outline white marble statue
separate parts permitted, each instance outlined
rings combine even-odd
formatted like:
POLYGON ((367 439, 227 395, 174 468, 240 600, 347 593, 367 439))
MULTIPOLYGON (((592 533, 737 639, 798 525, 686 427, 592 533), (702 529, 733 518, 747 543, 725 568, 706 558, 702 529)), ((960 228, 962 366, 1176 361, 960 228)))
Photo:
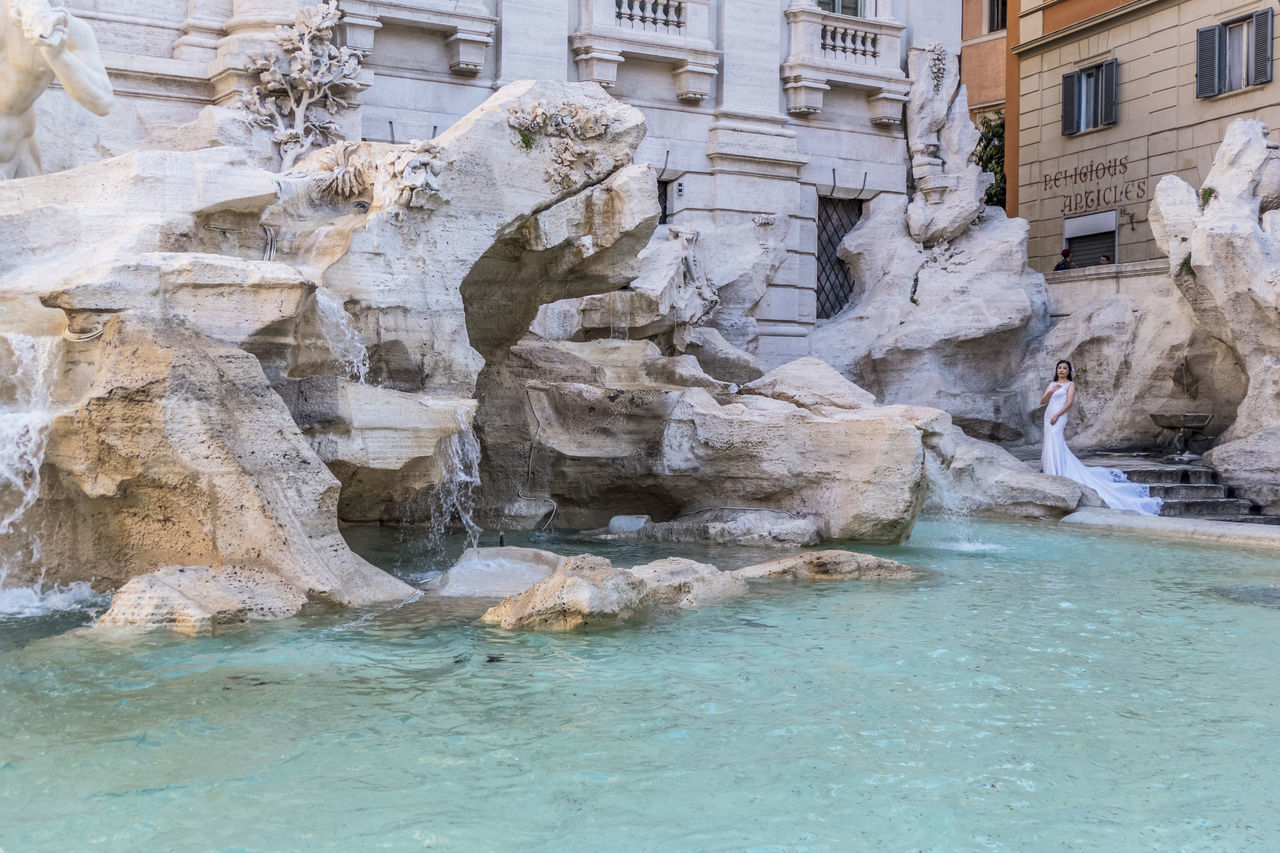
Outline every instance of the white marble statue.
POLYGON ((0 18, 0 180, 38 175, 42 171, 40 153, 35 136, 35 102, 56 78, 71 98, 97 115, 106 115, 112 105, 113 91, 93 34, 88 25, 61 8, 52 7, 46 0, 3 0, 6 14, 0 18))

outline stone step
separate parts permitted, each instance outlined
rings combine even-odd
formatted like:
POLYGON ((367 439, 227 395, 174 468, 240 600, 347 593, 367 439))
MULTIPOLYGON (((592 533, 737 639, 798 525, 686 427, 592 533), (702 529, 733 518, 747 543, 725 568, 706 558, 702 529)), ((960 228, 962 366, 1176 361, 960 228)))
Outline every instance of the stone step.
POLYGON ((1142 467, 1127 469, 1121 468, 1132 482, 1148 484, 1185 484, 1189 485, 1216 484, 1218 480, 1216 471, 1207 467, 1191 466, 1162 466, 1160 467, 1142 467))
POLYGON ((1274 515, 1236 515, 1214 516, 1213 515, 1200 517, 1206 520, 1222 521, 1280 526, 1280 516, 1274 515))
POLYGON ((1244 516, 1252 514, 1253 505, 1249 500, 1221 498, 1204 500, 1169 500, 1163 504, 1160 515, 1169 517, 1244 516))
POLYGON ((1152 483, 1147 485, 1151 496, 1161 498, 1165 500, 1204 500, 1228 498, 1227 487, 1219 484, 1210 484, 1152 483))

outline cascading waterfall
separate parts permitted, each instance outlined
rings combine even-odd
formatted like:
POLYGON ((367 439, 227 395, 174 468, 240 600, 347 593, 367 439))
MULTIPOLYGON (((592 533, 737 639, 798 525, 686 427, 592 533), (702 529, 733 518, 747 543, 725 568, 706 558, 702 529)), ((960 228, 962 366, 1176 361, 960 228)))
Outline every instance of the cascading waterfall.
POLYGON ((49 336, 35 336, 18 333, 0 333, 0 412, 0 543, 0 617, 33 615, 52 610, 75 609, 98 597, 87 583, 78 582, 67 586, 45 584, 42 578, 28 587, 8 587, 8 577, 22 567, 39 566, 41 554, 40 536, 26 515, 39 494, 41 469, 49 428, 54 416, 51 400, 54 374, 61 355, 61 338, 49 336))
POLYGON ((441 440, 437 449, 441 472, 440 480, 431 491, 431 521, 434 537, 442 537, 449 526, 455 522, 461 524, 466 533, 468 547, 477 547, 480 529, 474 520, 475 494, 479 484, 480 444, 468 417, 460 410, 456 412, 458 431, 441 440))
POLYGON ((973 534, 973 529, 962 509, 961 495, 956 493, 953 479, 940 455, 931 448, 925 447, 925 472, 927 480, 928 498, 928 509, 942 521, 955 541, 947 545, 957 550, 968 550, 975 549, 979 546, 973 534))
POLYGON ((50 375, 60 353, 60 339, 13 333, 0 333, 0 367, 8 363, 7 378, 0 382, 0 535, 12 534, 17 528, 19 522, 35 500, 40 486, 40 472, 48 430, 52 417, 50 402, 52 384, 50 375))
POLYGON ((333 356, 347 372, 350 377, 363 384, 366 380, 370 367, 368 353, 342 302, 334 293, 323 286, 317 286, 315 292, 316 314, 321 331, 333 356))

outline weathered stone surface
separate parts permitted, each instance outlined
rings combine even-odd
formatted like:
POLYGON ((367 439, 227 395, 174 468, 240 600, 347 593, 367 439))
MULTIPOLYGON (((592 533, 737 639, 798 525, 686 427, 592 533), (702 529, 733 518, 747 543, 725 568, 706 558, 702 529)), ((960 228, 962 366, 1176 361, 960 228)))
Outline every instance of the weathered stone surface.
MULTIPOLYGON (((235 148, 136 153, 71 171, 0 185, 0 224, 12 250, 0 253, 0 281, 6 307, 37 298, 61 308, 74 333, 54 397, 69 407, 50 432, 45 489, 33 510, 50 531, 49 580, 76 580, 88 570, 106 587, 165 566, 236 568, 294 590, 281 613, 312 597, 352 604, 403 596, 409 588, 353 556, 337 532, 335 509, 361 519, 380 518, 439 477, 440 446, 466 426, 482 355, 500 360, 543 302, 615 289, 634 276, 631 265, 658 218, 651 169, 628 164, 645 128, 640 112, 615 101, 596 85, 527 83, 507 87, 435 141, 402 145, 342 143, 312 154, 283 176, 256 169, 235 148), (271 388, 286 395, 315 448, 343 479, 342 503, 336 482, 271 388), (348 371, 387 387, 373 388, 340 379, 348 371), (425 390, 438 396, 425 408, 417 395, 425 390)), ((664 365, 672 377, 707 381, 693 365, 664 365)), ((182 572, 183 587, 225 594, 188 571, 182 572)), ((151 591, 136 602, 185 596, 151 591)))
POLYGON ((788 363, 743 386, 741 392, 777 399, 820 414, 823 409, 857 410, 875 405, 875 397, 847 380, 826 362, 815 358, 803 358, 788 363))
POLYGON ((544 305, 530 331, 547 340, 583 341, 604 337, 653 340, 667 355, 694 354, 705 371, 720 380, 742 384, 762 376, 766 367, 753 353, 757 343, 756 321, 751 315, 785 256, 785 227, 770 217, 760 217, 758 223, 720 226, 678 227, 660 226, 630 267, 632 278, 626 286, 606 293, 544 305))
POLYGON ((906 222, 912 238, 926 248, 955 239, 985 210, 984 196, 993 179, 975 163, 974 155, 980 135, 970 119, 965 86, 960 84, 959 56, 935 42, 927 48, 913 48, 908 55, 908 74, 912 81, 906 109, 907 132, 916 193, 907 209, 906 222))
POLYGON ((510 597, 484 613, 481 621, 512 629, 555 630, 561 631, 607 627, 626 621, 641 612, 647 585, 642 579, 623 569, 614 568, 608 560, 590 554, 568 558, 554 572, 519 595, 510 597))
POLYGON ((511 546, 491 548, 472 548, 465 550, 458 562, 446 573, 439 586, 439 594, 448 597, 498 597, 517 596, 561 567, 567 558, 549 551, 511 546))
POLYGON ((925 250, 907 233, 902 197, 875 198, 868 212, 841 244, 840 253, 862 290, 838 316, 820 324, 811 337, 812 353, 884 402, 929 405, 948 411, 956 423, 976 437, 1004 441, 1018 441, 1034 428, 1019 383, 1027 372, 1027 353, 1048 328, 1048 306, 1043 277, 1026 268, 1027 222, 1008 218, 997 208, 988 208, 978 223, 950 242, 925 250))
POLYGON ((683 608, 695 608, 720 601, 728 597, 746 593, 747 585, 742 578, 730 572, 723 572, 714 566, 679 557, 672 557, 633 567, 628 571, 646 584, 645 601, 683 608))
POLYGON ((138 628, 165 628, 188 635, 210 635, 240 628, 251 619, 275 619, 294 614, 309 601, 306 592, 284 582, 277 576, 257 570, 230 566, 215 569, 205 566, 169 566, 131 579, 115 592, 109 609, 93 627, 98 630, 121 627, 138 628))
MULTIPOLYGON (((824 537, 896 542, 908 536, 923 497, 925 451, 945 453, 951 423, 943 411, 909 407, 847 409, 822 405, 818 413, 772 397, 723 391, 709 377, 704 388, 652 379, 672 372, 652 366, 668 362, 646 343, 550 344, 526 340, 513 350, 500 376, 502 384, 486 391, 487 400, 515 400, 522 404, 492 415, 482 423, 482 440, 487 450, 486 505, 503 505, 511 515, 530 510, 542 516, 549 506, 508 496, 516 489, 557 503, 557 519, 572 526, 599 527, 616 513, 644 514, 663 522, 688 511, 728 507, 776 510, 812 520, 824 537), (618 352, 631 352, 630 361, 616 361, 618 352)), ((852 405, 861 399, 841 381, 839 401, 852 405)), ((812 392, 812 387, 787 392, 794 400, 812 392)), ((491 520, 491 524, 510 524, 510 516, 491 520)), ((783 393, 778 384, 769 386, 771 393, 783 393)), ((830 403, 834 396, 812 397, 830 403)))
POLYGON ((766 510, 716 509, 692 513, 676 520, 664 522, 649 522, 634 531, 617 537, 669 542, 707 542, 721 544, 792 547, 815 545, 822 539, 818 526, 812 519, 797 517, 791 514, 766 510))
MULTIPOLYGON (((1213 416, 1206 433, 1211 437, 1230 425, 1247 383, 1233 350, 1201 325, 1195 312, 1170 279, 1160 277, 1143 296, 1118 295, 1086 306, 1059 321, 1028 356, 1028 369, 1020 384, 1022 399, 1033 405, 1044 391, 1058 358, 1072 362, 1078 394, 1068 421, 1067 438, 1074 447, 1151 447, 1160 435, 1150 416, 1154 413, 1201 413, 1213 416)), ((1034 410, 1027 436, 1039 440, 1042 422, 1041 409, 1034 410)))
POLYGON ((1101 505, 1100 500, 1089 490, 1066 478, 1044 475, 996 445, 968 437, 958 427, 951 433, 957 449, 949 466, 930 466, 930 496, 925 506, 925 512, 1010 517, 1057 518, 1083 505, 1101 505))
POLYGON ((33 511, 46 532, 42 564, 47 579, 61 583, 87 579, 115 587, 138 575, 168 566, 237 567, 279 581, 263 591, 251 611, 286 615, 314 596, 350 605, 406 597, 411 589, 352 554, 338 532, 335 513, 339 485, 303 439, 281 400, 272 392, 255 358, 237 349, 180 326, 147 324, 127 313, 112 318, 99 339, 79 345, 73 357, 85 384, 81 399, 53 422, 45 455, 45 493, 33 511))
POLYGON ((469 428, 477 403, 473 400, 423 396, 360 384, 329 376, 319 376, 275 385, 313 449, 343 484, 338 513, 346 521, 418 521, 421 513, 413 505, 418 495, 441 481, 448 458, 448 440, 469 428))
POLYGON ((1280 514, 1280 426, 1257 431, 1239 439, 1221 444, 1205 454, 1204 461, 1219 471, 1228 483, 1240 489, 1251 498, 1263 505, 1263 511, 1268 514, 1280 514))
POLYGON ((743 579, 787 578, 857 580, 910 580, 927 576, 927 571, 885 558, 842 550, 810 551, 783 557, 737 570, 731 573, 743 579))
POLYGON ((1149 214, 1156 243, 1169 256, 1172 279, 1193 309, 1201 329, 1229 346, 1248 378, 1232 423, 1223 435, 1225 451, 1211 456, 1226 482, 1246 486, 1246 495, 1255 489, 1261 501, 1274 504, 1276 494, 1257 477, 1257 472, 1280 469, 1280 445, 1266 435, 1237 447, 1254 451, 1248 454, 1229 446, 1274 428, 1280 386, 1277 353, 1280 342, 1280 267, 1275 260, 1280 254, 1280 214, 1272 209, 1280 192, 1280 158, 1267 139, 1268 128, 1257 120, 1237 119, 1230 124, 1199 194, 1174 175, 1161 178, 1149 214))

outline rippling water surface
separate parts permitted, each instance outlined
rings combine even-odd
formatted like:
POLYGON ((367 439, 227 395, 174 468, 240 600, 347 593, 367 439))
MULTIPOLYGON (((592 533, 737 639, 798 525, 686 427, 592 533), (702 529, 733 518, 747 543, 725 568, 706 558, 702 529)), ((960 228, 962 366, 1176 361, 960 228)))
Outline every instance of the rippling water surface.
MULTIPOLYGON (((0 617, 0 847, 7 851, 110 849, 188 850, 443 849, 472 850, 1280 850, 1280 681, 1274 676, 1280 609, 1213 591, 1280 584, 1280 561, 1272 554, 1151 543, 1027 524, 973 523, 960 528, 926 520, 907 546, 876 551, 942 572, 926 582, 783 583, 757 587, 750 597, 699 611, 660 615, 642 626, 594 634, 536 635, 475 626, 468 605, 426 598, 399 608, 312 615, 216 638, 104 642, 75 635, 39 636, 66 627, 67 615, 0 617)), ((394 538, 356 530, 355 547, 404 576, 424 576, 432 567, 394 538)), ((691 548, 609 550, 581 544, 624 565, 691 548)), ((723 568, 752 561, 758 553, 704 548, 723 568)), ((566 553, 574 544, 552 539, 537 543, 566 553)))

